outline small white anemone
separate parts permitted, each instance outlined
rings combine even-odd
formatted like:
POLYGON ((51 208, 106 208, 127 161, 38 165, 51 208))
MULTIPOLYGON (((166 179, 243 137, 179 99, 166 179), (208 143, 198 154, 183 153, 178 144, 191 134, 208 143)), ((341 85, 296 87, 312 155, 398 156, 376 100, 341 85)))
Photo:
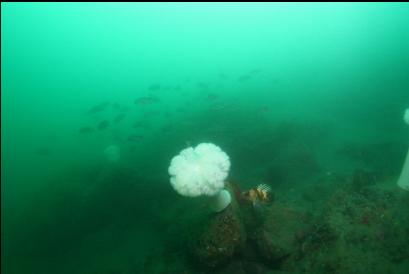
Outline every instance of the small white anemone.
MULTIPOLYGON (((403 189, 409 191, 409 150, 408 150, 404 163, 400 176, 397 183, 398 186, 403 189)), ((404 119, 405 123, 409 125, 409 108, 405 110, 405 111, 403 119, 404 119)))
POLYGON ((403 120, 404 118, 404 122, 409 125, 409 108, 405 110, 403 120))
POLYGON ((114 145, 109 145, 111 146, 106 147, 104 151, 105 158, 106 158, 108 162, 114 163, 119 161, 120 159, 120 149, 118 146, 114 145))
POLYGON ((194 148, 190 147, 181 151, 179 155, 175 156, 172 160, 169 168, 170 180, 172 186, 180 195, 194 197, 205 195, 211 197, 210 207, 217 212, 221 211, 227 207, 231 201, 231 196, 229 192, 224 189, 225 183, 230 167, 230 161, 228 155, 217 146, 210 143, 201 143, 194 148))

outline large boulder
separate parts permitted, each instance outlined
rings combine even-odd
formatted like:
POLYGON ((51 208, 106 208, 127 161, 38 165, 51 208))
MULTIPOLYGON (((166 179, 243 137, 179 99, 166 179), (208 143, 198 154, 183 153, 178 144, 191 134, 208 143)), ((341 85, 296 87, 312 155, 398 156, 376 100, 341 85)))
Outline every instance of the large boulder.
MULTIPOLYGON (((246 232, 242 220, 238 204, 233 194, 232 197, 232 203, 223 211, 215 214, 202 225, 203 228, 191 243, 193 256, 198 260, 200 264, 209 267, 215 267, 227 262, 237 253, 239 253, 244 247, 246 240, 246 232)), ((228 189, 233 193, 234 189, 228 189)))
POLYGON ((309 227, 309 221, 307 216, 294 210, 276 203, 266 209, 268 218, 265 219, 263 224, 254 234, 254 240, 257 246, 257 248, 261 256, 271 264, 276 264, 290 255, 295 253, 298 249, 301 238, 308 233, 309 227))

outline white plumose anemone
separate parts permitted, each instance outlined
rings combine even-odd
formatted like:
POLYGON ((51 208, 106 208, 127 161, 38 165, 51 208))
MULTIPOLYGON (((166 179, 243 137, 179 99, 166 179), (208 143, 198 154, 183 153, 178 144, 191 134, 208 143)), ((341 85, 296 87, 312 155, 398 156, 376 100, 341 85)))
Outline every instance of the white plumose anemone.
POLYGON ((228 155, 217 146, 210 143, 201 143, 194 148, 190 147, 181 151, 179 155, 175 156, 172 160, 169 168, 170 180, 172 186, 179 194, 184 196, 195 197, 203 195, 210 196, 211 198, 210 206, 215 212, 219 212, 226 208, 231 203, 231 196, 229 192, 223 188, 230 168, 230 161, 228 155))
MULTIPOLYGON (((409 150, 408 150, 404 164, 399 178, 397 183, 399 187, 405 190, 409 191, 409 150)), ((405 110, 404 116, 403 118, 405 123, 409 125, 409 108, 405 110)))
POLYGON ((409 108, 405 110, 404 117, 403 118, 405 123, 409 125, 409 108))
POLYGON ((225 189, 223 189, 217 194, 213 196, 212 195, 212 200, 210 204, 210 208, 215 212, 219 212, 226 208, 231 202, 231 196, 229 192, 225 189))
POLYGON ((398 186, 403 189, 409 191, 409 150, 408 150, 402 171, 398 180, 398 186))

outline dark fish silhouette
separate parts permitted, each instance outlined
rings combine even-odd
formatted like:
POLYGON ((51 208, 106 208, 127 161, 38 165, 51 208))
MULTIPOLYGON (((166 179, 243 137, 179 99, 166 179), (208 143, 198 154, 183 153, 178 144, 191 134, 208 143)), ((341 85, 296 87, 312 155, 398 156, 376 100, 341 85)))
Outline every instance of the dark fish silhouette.
POLYGON ((130 109, 130 107, 124 106, 123 105, 119 111, 122 112, 128 112, 130 109))
POLYGON ((168 133, 172 131, 173 129, 173 125, 169 124, 170 125, 166 125, 161 128, 161 131, 164 133, 168 133))
POLYGON ((89 114, 94 114, 102 111, 106 109, 105 108, 109 105, 109 102, 103 102, 99 104, 92 107, 88 110, 86 114, 91 115, 89 114))
POLYGON ((210 94, 207 94, 206 98, 211 101, 213 101, 219 98, 219 96, 218 95, 213 93, 208 93, 210 94))
POLYGON ((157 91, 161 89, 161 85, 159 84, 153 84, 147 88, 151 91, 157 91))
POLYGON ((143 138, 143 136, 134 134, 133 134, 129 136, 127 140, 133 142, 137 142, 142 140, 143 138))
POLYGON ((160 114, 160 112, 156 111, 148 111, 143 113, 143 117, 147 118, 149 117, 156 116, 160 114))
POLYGON ((129 151, 132 153, 134 153, 136 150, 137 146, 136 145, 132 145, 129 147, 129 151))
POLYGON ((251 74, 256 74, 262 71, 260 70, 262 69, 255 69, 249 72, 251 74))
POLYGON ((124 119, 126 115, 126 113, 121 113, 119 114, 115 117, 113 121, 114 123, 118 123, 124 119))
POLYGON ((251 79, 251 76, 249 75, 243 75, 239 77, 238 76, 238 81, 241 82, 251 79))
POLYGON ((116 102, 112 104, 113 109, 116 110, 120 110, 121 108, 119 104, 119 103, 116 102))
POLYGON ((142 121, 137 121, 133 123, 133 128, 147 128, 148 126, 146 122, 142 121))
POLYGON ((49 156, 51 152, 51 150, 50 149, 45 147, 40 147, 42 148, 38 148, 35 150, 35 154, 39 155, 40 156, 49 156))
POLYGON ((196 84, 198 85, 197 86, 202 89, 207 89, 209 87, 209 83, 200 82, 196 84))
POLYGON ((228 78, 228 76, 226 74, 222 73, 221 73, 218 75, 220 79, 224 79, 223 80, 228 78))
POLYGON ((83 127, 82 126, 79 130, 79 133, 83 134, 90 133, 94 131, 94 128, 87 126, 83 127))
POLYGON ((103 121, 102 121, 98 124, 98 128, 99 130, 103 130, 107 128, 109 125, 109 121, 105 120, 103 121))
POLYGON ((270 111, 270 107, 266 105, 264 106, 262 106, 258 111, 258 113, 264 113, 270 111))
POLYGON ((140 105, 144 105, 156 103, 160 101, 157 97, 151 96, 144 96, 146 97, 141 97, 137 99, 136 99, 134 103, 140 105))

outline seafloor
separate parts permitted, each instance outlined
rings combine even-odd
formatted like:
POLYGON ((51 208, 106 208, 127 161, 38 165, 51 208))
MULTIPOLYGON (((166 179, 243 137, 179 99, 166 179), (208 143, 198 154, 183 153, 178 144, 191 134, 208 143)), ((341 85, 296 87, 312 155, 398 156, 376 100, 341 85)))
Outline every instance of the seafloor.
POLYGON ((273 136, 279 136, 268 146, 261 142, 259 149, 255 144, 246 156, 230 150, 235 165, 248 166, 247 170, 233 169, 227 184, 234 198, 232 204, 220 213, 213 213, 207 208, 205 199, 181 197, 171 188, 166 168, 147 161, 136 167, 133 161, 124 161, 116 165, 96 164, 89 166, 73 166, 65 173, 52 178, 55 187, 40 191, 37 203, 19 214, 15 213, 2 232, 3 269, 7 274, 34 273, 85 273, 90 274, 173 273, 214 273, 254 274, 271 273, 394 273, 408 273, 409 265, 409 193, 399 188, 396 183, 406 148, 403 144, 390 142, 371 144, 343 144, 335 156, 349 164, 349 168, 342 169, 330 168, 309 149, 313 144, 304 137, 302 142, 295 141, 300 132, 278 129, 273 136), (261 183, 271 186, 270 199, 255 204, 244 198, 243 193, 261 183), (264 152, 256 154, 259 162, 242 161, 250 155, 255 155, 255 151, 264 152), (260 162, 272 157, 276 158, 264 166, 256 168, 260 162))

